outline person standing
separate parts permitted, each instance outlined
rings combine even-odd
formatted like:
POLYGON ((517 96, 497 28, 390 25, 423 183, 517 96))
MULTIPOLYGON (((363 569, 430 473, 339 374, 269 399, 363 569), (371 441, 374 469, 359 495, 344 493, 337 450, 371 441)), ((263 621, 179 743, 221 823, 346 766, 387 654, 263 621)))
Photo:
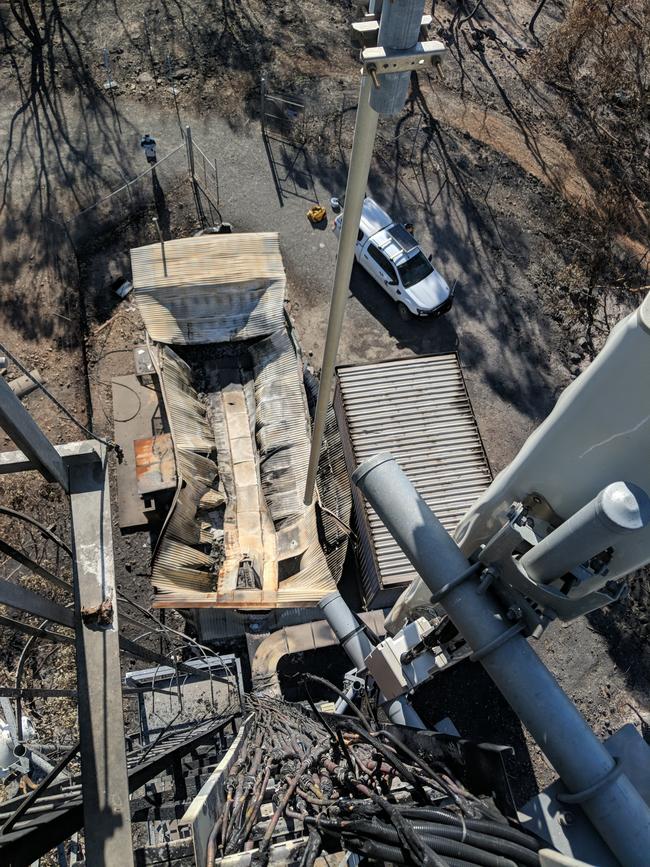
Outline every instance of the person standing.
POLYGON ((148 134, 143 134, 140 144, 144 151, 147 161, 151 165, 155 165, 157 161, 156 150, 156 141, 148 134))

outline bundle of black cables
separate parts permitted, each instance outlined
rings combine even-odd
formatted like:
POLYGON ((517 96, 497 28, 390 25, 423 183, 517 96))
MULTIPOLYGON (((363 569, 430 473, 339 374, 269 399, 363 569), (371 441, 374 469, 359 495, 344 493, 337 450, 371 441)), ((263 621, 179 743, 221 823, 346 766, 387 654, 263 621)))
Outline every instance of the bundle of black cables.
POLYGON ((511 867, 516 864, 537 867, 540 863, 538 852, 540 845, 533 837, 508 825, 486 820, 464 819, 444 810, 407 807, 394 806, 399 815, 398 821, 388 813, 368 819, 335 820, 327 819, 306 819, 306 825, 315 827, 322 835, 338 837, 341 847, 373 859, 408 865, 483 865, 487 867, 511 867))
MULTIPOLYGON (((252 848, 255 867, 266 867, 271 858, 274 839, 287 833, 307 835, 299 867, 311 867, 322 851, 348 850, 373 861, 428 867, 520 867, 539 867, 539 844, 535 837, 509 824, 499 813, 469 792, 440 759, 434 761, 416 747, 410 748, 395 728, 389 730, 366 718, 356 706, 351 717, 325 718, 310 698, 314 717, 310 717, 302 707, 262 696, 249 696, 248 703, 252 713, 247 732, 227 780, 225 805, 210 835, 208 861, 252 848)), ((339 689, 316 675, 304 674, 306 681, 319 681, 339 693, 339 689)))
MULTIPOLYGON (((356 707, 350 706, 356 720, 346 719, 347 741, 355 737, 372 749, 376 763, 374 773, 359 780, 358 769, 368 770, 368 765, 355 759, 356 773, 349 760, 347 772, 340 774, 340 799, 317 815, 303 815, 304 824, 310 831, 309 843, 300 867, 309 866, 317 839, 328 849, 345 849, 375 861, 426 867, 456 867, 478 865, 482 867, 538 867, 540 860, 538 852, 542 845, 533 835, 487 813, 484 806, 447 773, 440 772, 415 753, 395 734, 387 730, 375 731, 356 707), (408 787, 408 803, 401 802, 393 796, 390 786, 380 791, 380 768, 387 768, 408 787)), ((325 684, 341 696, 342 692, 321 677, 306 675, 307 679, 325 684)), ((312 703, 312 707, 326 726, 328 725, 312 703)))

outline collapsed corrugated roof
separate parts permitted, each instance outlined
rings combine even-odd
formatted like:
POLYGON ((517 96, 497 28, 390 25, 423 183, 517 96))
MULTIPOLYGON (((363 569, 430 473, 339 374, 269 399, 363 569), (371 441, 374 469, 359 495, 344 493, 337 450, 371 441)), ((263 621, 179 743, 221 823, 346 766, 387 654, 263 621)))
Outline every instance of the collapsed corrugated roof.
POLYGON ((277 233, 239 233, 230 235, 208 235, 167 241, 164 245, 155 244, 133 249, 131 255, 134 295, 147 330, 153 340, 170 344, 204 344, 247 339, 267 335, 283 327, 283 305, 286 281, 277 233))
POLYGON ((214 593, 216 586, 213 560, 201 547, 210 538, 206 536, 207 522, 198 518, 199 514, 223 503, 223 496, 216 490, 217 464, 209 457, 214 451, 214 438, 203 407, 191 385, 191 368, 168 347, 155 347, 151 353, 152 360, 158 374, 164 403, 170 427, 176 460, 178 481, 175 496, 155 549, 152 567, 152 579, 156 592, 164 597, 177 598, 182 596, 188 606, 214 593))
MULTIPOLYGON (((310 439, 310 420, 299 349, 288 329, 283 310, 285 280, 276 234, 209 236, 165 243, 165 265, 160 244, 131 251, 136 297, 150 335, 163 343, 229 343, 227 354, 217 346, 200 350, 203 397, 200 401, 194 388, 192 367, 167 347, 156 346, 152 354, 159 377, 177 463, 178 487, 155 551, 152 576, 157 595, 155 604, 182 607, 220 606, 238 608, 264 608, 313 604, 336 586, 331 569, 339 576, 347 541, 340 531, 332 532, 330 516, 319 524, 315 507, 303 503, 310 439), (226 503, 223 518, 223 557, 208 549, 219 535, 213 512, 220 499, 226 503)), ((333 487, 349 486, 337 463, 336 480, 329 484, 327 495, 331 500, 333 487)), ((335 515, 335 519, 348 521, 350 493, 338 497, 347 514, 335 515)), ((327 458, 331 461, 336 444, 332 441, 327 458)))

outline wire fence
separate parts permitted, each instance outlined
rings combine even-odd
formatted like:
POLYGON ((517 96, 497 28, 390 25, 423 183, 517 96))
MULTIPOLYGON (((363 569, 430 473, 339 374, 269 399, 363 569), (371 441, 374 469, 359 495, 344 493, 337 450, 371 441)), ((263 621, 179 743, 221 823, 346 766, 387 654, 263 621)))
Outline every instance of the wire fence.
POLYGON ((274 136, 289 143, 294 143, 305 140, 305 130, 306 104, 304 98, 270 91, 268 88, 266 79, 264 75, 260 78, 260 117, 263 136, 274 136))
MULTIPOLYGON (((75 249, 86 240, 111 230, 133 216, 153 207, 158 214, 161 225, 165 225, 166 220, 160 218, 168 209, 167 198, 177 194, 182 195, 188 184, 191 189, 198 219, 203 227, 221 222, 218 169, 216 156, 209 158, 204 148, 193 139, 190 127, 186 127, 179 143, 145 169, 84 207, 64 220, 58 214, 47 218, 49 223, 57 226, 75 249)), ((116 174, 125 176, 119 166, 116 174)))
POLYGON ((213 184, 215 203, 216 208, 220 207, 220 195, 219 186, 218 169, 216 157, 211 161, 206 155, 202 148, 192 139, 195 156, 195 179, 200 183, 202 178, 203 189, 210 190, 211 185, 213 184), (199 159, 199 167, 203 172, 196 170, 196 164, 197 156, 199 159))

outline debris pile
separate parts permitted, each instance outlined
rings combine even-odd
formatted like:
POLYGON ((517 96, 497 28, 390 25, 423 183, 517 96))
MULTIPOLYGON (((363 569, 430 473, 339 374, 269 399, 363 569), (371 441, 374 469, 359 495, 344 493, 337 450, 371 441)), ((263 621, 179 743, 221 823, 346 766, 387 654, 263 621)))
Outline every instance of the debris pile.
MULTIPOLYGON (((248 731, 227 779, 225 804, 211 834, 209 857, 213 859, 257 848, 253 862, 263 866, 270 860, 272 843, 280 822, 306 840, 299 858, 301 867, 311 866, 322 851, 337 852, 343 849, 380 861, 437 867, 470 863, 495 867, 539 864, 540 843, 533 836, 509 823, 490 802, 475 797, 457 780, 444 762, 425 759, 406 744, 398 728, 369 721, 354 705, 349 705, 356 717, 323 715, 312 702, 313 717, 299 706, 250 695, 248 731), (265 811, 263 805, 270 795, 271 803, 265 811)), ((328 683, 309 674, 308 679, 328 683)))

